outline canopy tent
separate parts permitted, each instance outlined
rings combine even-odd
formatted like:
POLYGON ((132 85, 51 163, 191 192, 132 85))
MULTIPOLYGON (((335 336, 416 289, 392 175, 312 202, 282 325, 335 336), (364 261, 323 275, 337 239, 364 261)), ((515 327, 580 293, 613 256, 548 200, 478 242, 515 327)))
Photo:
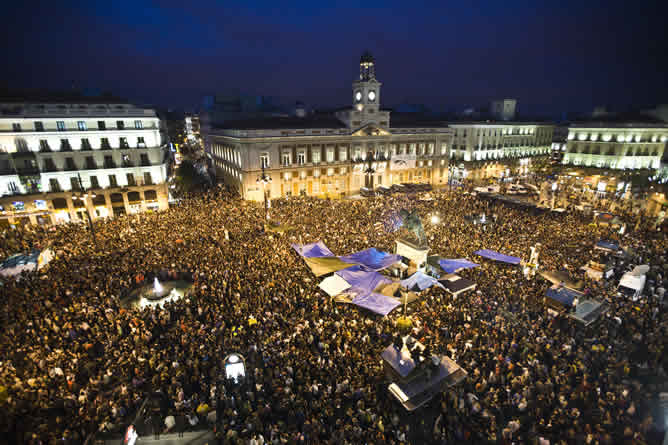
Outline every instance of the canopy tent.
POLYGON ((342 261, 335 257, 304 257, 304 260, 316 277, 322 276, 351 267, 351 264, 342 261))
POLYGON ((443 270, 447 273, 451 273, 455 272, 460 269, 480 267, 478 266, 480 265, 463 258, 459 259, 440 259, 438 263, 443 270))
POLYGON ((9 257, 0 264, 0 275, 7 277, 10 277, 18 275, 26 271, 30 272, 41 269, 43 267, 53 258, 53 253, 51 249, 48 248, 42 251, 38 250, 34 250, 29 254, 17 254, 9 257))
POLYGON ((352 303, 360 307, 365 308, 381 315, 387 315, 395 308, 401 304, 397 299, 373 292, 365 295, 359 295, 352 299, 352 303))
POLYGON ((349 263, 361 264, 370 269, 376 271, 384 269, 397 262, 401 261, 401 256, 380 251, 373 247, 368 249, 347 255, 338 257, 342 260, 349 263))
POLYGON ((291 247, 301 256, 305 258, 324 257, 333 257, 335 256, 331 250, 321 241, 319 241, 314 243, 302 245, 296 244, 291 244, 291 247))
POLYGON ((610 252, 615 252, 619 250, 619 244, 611 241, 602 240, 598 242, 597 242, 595 246, 595 250, 596 249, 602 250, 610 252))
POLYGON ((330 296, 333 297, 340 294, 351 287, 351 285, 338 275, 333 274, 322 281, 319 285, 320 288, 330 296))
POLYGON ((568 308, 572 307, 575 299, 581 297, 582 294, 570 289, 563 287, 555 286, 551 286, 546 292, 546 296, 550 299, 552 303, 555 303, 559 306, 568 308))
POLYGON ((443 285, 439 283, 436 279, 432 277, 427 275, 420 271, 417 271, 407 279, 400 281, 401 285, 410 290, 422 291, 430 287, 435 285, 440 287, 444 289, 443 285))
POLYGON ((355 293, 358 295, 367 295, 373 292, 379 285, 392 283, 392 280, 375 271, 367 271, 358 265, 352 267, 347 263, 342 263, 347 265, 348 267, 335 273, 351 285, 349 292, 355 293))
POLYGON ((516 265, 521 263, 521 259, 517 257, 505 255, 488 249, 479 250, 474 252, 476 254, 483 257, 494 260, 511 264, 515 264, 516 265))
POLYGON ((476 283, 472 281, 454 274, 450 274, 441 278, 439 281, 448 292, 455 296, 467 291, 476 289, 476 283))
POLYGON ((562 284, 566 287, 577 290, 581 290, 584 286, 584 282, 581 280, 577 281, 573 279, 567 271, 539 271, 539 275, 552 283, 557 285, 562 284))

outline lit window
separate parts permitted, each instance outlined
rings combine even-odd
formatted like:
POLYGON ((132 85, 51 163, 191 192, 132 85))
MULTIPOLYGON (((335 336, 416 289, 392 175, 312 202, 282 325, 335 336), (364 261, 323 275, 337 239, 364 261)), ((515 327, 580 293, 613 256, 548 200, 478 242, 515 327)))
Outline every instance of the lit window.
POLYGON ((77 123, 78 129, 79 131, 83 131, 87 130, 87 126, 85 122, 86 121, 78 121, 77 123))
POLYGON ((263 168, 269 168, 269 155, 268 153, 264 153, 260 155, 260 167, 263 168))
POLYGON ((137 129, 142 129, 143 127, 142 121, 140 120, 135 120, 134 122, 136 130, 137 129))
POLYGON ((297 155, 297 163, 300 165, 304 165, 306 162, 306 156, 305 152, 299 152, 297 155))
POLYGON ((66 130, 65 123, 64 121, 58 121, 56 122, 57 126, 57 130, 60 131, 64 131, 66 130))

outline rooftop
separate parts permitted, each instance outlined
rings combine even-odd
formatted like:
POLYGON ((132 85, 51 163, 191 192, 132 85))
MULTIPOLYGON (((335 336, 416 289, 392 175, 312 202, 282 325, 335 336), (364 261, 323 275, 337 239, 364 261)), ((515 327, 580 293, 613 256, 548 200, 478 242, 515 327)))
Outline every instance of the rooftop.
POLYGON ((244 130, 281 129, 308 129, 329 128, 334 129, 347 128, 344 124, 333 116, 316 114, 304 117, 271 117, 251 119, 227 121, 214 127, 218 129, 244 130))

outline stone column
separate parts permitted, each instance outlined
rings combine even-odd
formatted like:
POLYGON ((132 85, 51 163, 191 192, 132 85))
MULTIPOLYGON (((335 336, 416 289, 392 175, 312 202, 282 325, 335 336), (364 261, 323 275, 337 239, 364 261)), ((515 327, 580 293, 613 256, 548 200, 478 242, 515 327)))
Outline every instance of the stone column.
POLYGON ((70 216, 70 221, 75 222, 73 221, 77 221, 76 209, 74 207, 71 194, 68 194, 65 199, 66 199, 67 204, 68 208, 68 212, 70 216))

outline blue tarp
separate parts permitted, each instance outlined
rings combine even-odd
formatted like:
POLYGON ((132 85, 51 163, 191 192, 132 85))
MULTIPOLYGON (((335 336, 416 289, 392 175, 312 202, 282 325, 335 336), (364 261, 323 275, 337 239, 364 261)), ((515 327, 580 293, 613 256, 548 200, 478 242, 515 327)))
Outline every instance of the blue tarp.
POLYGON ((382 315, 387 315, 401 303, 398 300, 378 293, 372 293, 365 295, 357 295, 352 301, 353 304, 367 309, 382 315))
POLYGON ((331 257, 335 256, 327 246, 321 241, 317 241, 319 242, 303 245, 295 244, 291 244, 292 248, 301 256, 306 258, 321 257, 331 257))
POLYGON ((416 286, 419 291, 426 289, 434 285, 436 285, 444 289, 443 285, 442 285, 434 278, 425 274, 421 271, 416 272, 408 278, 400 282, 402 286, 410 290, 414 290, 416 286))
POLYGON ((566 306, 570 307, 573 305, 573 301, 579 294, 564 287, 556 288, 552 287, 547 290, 546 295, 550 298, 566 306))
POLYGON ((520 264, 521 260, 520 258, 506 255, 491 250, 483 249, 484 250, 479 250, 474 253, 480 256, 490 259, 511 264, 520 264))
POLYGON ((342 261, 350 263, 361 264, 372 270, 376 271, 384 269, 401 260, 400 255, 391 254, 377 250, 376 248, 371 248, 348 255, 339 257, 342 261))
POLYGON ((459 269, 480 267, 478 266, 480 265, 463 258, 458 259, 442 259, 438 262, 441 268, 447 273, 453 273, 459 269))
POLYGON ((335 272, 338 275, 351 285, 350 291, 359 295, 367 295, 373 292, 375 288, 381 284, 392 283, 390 279, 377 272, 364 270, 361 266, 354 266, 335 272))
POLYGON ((608 241, 602 240, 596 243, 596 248, 608 250, 615 251, 619 250, 619 245, 616 243, 608 241))

